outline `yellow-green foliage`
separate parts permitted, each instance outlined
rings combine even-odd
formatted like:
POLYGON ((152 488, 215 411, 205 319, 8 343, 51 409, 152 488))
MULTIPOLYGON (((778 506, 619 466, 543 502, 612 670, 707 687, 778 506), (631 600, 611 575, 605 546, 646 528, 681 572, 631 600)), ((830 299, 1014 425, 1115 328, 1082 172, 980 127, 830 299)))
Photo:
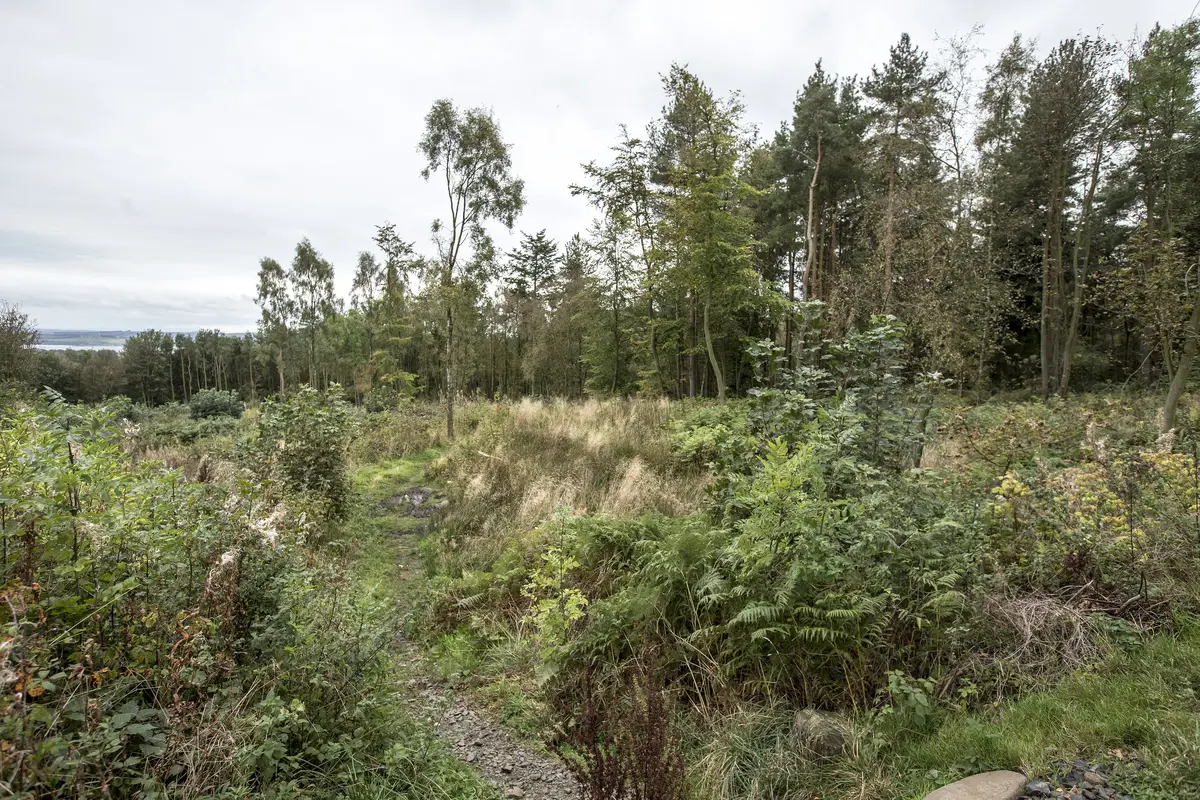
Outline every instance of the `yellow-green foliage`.
POLYGON ((1200 565, 1200 469, 1193 454, 1173 451, 1174 442, 1168 437, 1151 449, 1119 451, 1110 446, 1088 449, 1079 463, 1056 470, 1028 470, 1025 477, 1010 469, 993 490, 988 509, 991 527, 998 534, 997 551, 1021 579, 1044 585, 1083 585, 1089 581, 1125 596, 1139 593, 1200 608, 1200 593, 1194 577, 1200 565))
MULTIPOLYGON (((434 403, 405 403, 394 409, 384 412, 363 414, 351 450, 352 459, 359 464, 379 463, 390 459, 411 457, 427 450, 446 446, 445 415, 444 408, 434 403)), ((491 413, 492 405, 482 401, 462 403, 456 406, 456 424, 461 432, 471 432, 479 423, 480 419, 491 413)))
POLYGON ((581 565, 573 556, 564 554, 560 548, 551 546, 540 555, 541 563, 530 572, 530 579, 523 589, 523 594, 533 603, 527 615, 536 627, 544 646, 551 647, 564 644, 570 626, 582 618, 587 604, 587 599, 579 589, 566 584, 566 576, 581 565))
MULTIPOLYGON (((491 675, 547 677, 547 701, 578 696, 580 674, 616 682, 648 653, 695 729, 696 785, 701 797, 900 797, 966 772, 1006 766, 1044 769, 1055 745, 1063 757, 1102 758, 1105 742, 1129 748, 1160 742, 1122 709, 1142 647, 1170 656, 1165 637, 1200 607, 1200 476, 1192 428, 1161 439, 1149 403, 1107 398, 991 405, 923 414, 907 405, 901 386, 873 395, 777 388, 724 407, 682 407, 654 402, 524 403, 494 407, 433 466, 457 499, 427 551, 434 571, 435 623, 471 644, 471 656, 491 675), (847 757, 824 763, 798 752, 790 722, 796 705, 841 708, 846 714, 847 757), (1046 692, 1085 715, 1052 714, 1057 730, 1039 728, 1031 713, 1046 714, 1046 692), (1018 720, 1030 733, 1006 748, 995 737, 1012 734, 1009 720, 1018 720), (496 668, 499 641, 527 654, 496 668), (1098 665, 1108 677, 1091 684, 1071 676, 1098 665), (985 709, 1012 708, 997 722, 985 709), (1100 708, 1108 722, 1087 722, 1100 708)), ((1146 781, 1171 779, 1174 761, 1200 746, 1174 727, 1174 737, 1146 781)), ((1170 665, 1172 692, 1184 691, 1194 666, 1194 642, 1181 649, 1187 663, 1170 665)), ((1152 685, 1153 703, 1129 703, 1132 713, 1175 724, 1152 685)))
MULTIPOLYGON (((128 436, 105 410, 54 402, 0 415, 0 787, 18 797, 160 797, 339 796, 482 797, 485 790, 463 765, 454 766, 402 711, 392 696, 389 651, 399 629, 395 602, 365 585, 335 550, 305 547, 305 518, 273 500, 247 470, 217 482, 193 483, 157 462, 135 459, 123 448, 128 436)), ((330 425, 321 408, 296 408, 311 424, 330 425)), ((281 429, 293 441, 304 426, 281 429)))

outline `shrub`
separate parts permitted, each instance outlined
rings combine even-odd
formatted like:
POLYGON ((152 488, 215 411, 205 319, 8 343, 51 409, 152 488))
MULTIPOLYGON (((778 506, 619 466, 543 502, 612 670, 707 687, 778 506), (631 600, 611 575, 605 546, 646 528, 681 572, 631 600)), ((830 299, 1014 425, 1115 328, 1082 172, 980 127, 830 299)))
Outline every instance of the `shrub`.
POLYGON ((1100 446, 1076 463, 1057 470, 1040 468, 1007 471, 992 490, 986 517, 993 533, 995 552, 1013 582, 1027 589, 1053 591, 1068 587, 1085 587, 1078 595, 1094 607, 1146 622, 1165 618, 1171 602, 1193 611, 1200 610, 1200 592, 1194 582, 1200 566, 1200 517, 1200 463, 1194 453, 1178 452, 1171 437, 1166 437, 1155 449, 1134 448, 1123 452, 1100 446))
POLYGON ((590 668, 562 699, 563 710, 574 718, 568 739, 571 749, 567 756, 567 763, 577 780, 585 800, 684 800, 688 795, 685 765, 679 738, 672 723, 672 707, 653 664, 644 659, 616 680, 611 688, 597 687, 590 668))
MULTIPOLYGON (((225 416, 193 418, 190 407, 179 403, 170 403, 154 407, 134 405, 128 416, 130 423, 121 425, 130 446, 141 455, 159 454, 170 451, 186 451, 187 460, 197 462, 206 454, 211 456, 214 450, 231 451, 237 438, 250 428, 244 415, 241 419, 225 416)), ((181 465, 176 461, 173 466, 181 465)))
MULTIPOLYGON (((229 715, 220 694, 245 654, 245 636, 266 604, 258 590, 286 567, 249 524, 249 514, 224 514, 228 497, 219 486, 188 484, 154 462, 135 463, 119 448, 120 436, 108 412, 56 402, 26 411, 0 428, 0 523, 5 543, 0 571, 6 617, 0 679, 7 689, 0 698, 0 739, 10 747, 0 758, 3 782, 20 796, 121 796, 161 790, 164 780, 189 781, 184 743, 229 715), (238 580, 256 572, 264 576, 260 583, 238 580), (12 531, 25 531, 18 548, 12 531)), ((197 780, 225 780, 229 774, 207 773, 197 780)))
POLYGON ((122 395, 114 395, 105 399, 103 406, 118 419, 132 419, 134 405, 132 400, 128 396, 122 395))
MULTIPOLYGON (((351 786, 358 797, 486 797, 478 782, 417 728, 394 701, 389 656, 398 626, 394 603, 362 585, 342 563, 317 560, 301 546, 293 517, 270 505, 253 482, 193 484, 153 460, 133 460, 107 411, 57 402, 22 410, 0 421, 0 784, 15 797, 341 797, 351 786)), ((313 392, 272 413, 268 426, 295 441, 316 441, 310 431, 331 425, 325 399, 313 392)))
POLYGON ((235 391, 223 391, 215 389, 204 389, 193 395, 189 404, 192 419, 203 419, 215 417, 224 417, 239 418, 244 410, 244 406, 235 391))
POLYGON ((444 409, 425 403, 410 403, 400 409, 364 415, 353 443, 351 453, 355 463, 376 463, 390 459, 409 457, 444 443, 445 429, 444 409))
POLYGON ((250 448, 261 475, 288 496, 311 509, 321 518, 331 520, 344 518, 349 510, 351 487, 348 470, 348 449, 353 427, 352 409, 341 397, 341 388, 334 384, 324 392, 305 386, 284 400, 268 400, 261 405, 257 439, 250 448))
POLYGON ((377 413, 394 410, 400 406, 404 397, 394 387, 381 385, 372 388, 363 396, 363 404, 366 410, 371 413, 377 413))

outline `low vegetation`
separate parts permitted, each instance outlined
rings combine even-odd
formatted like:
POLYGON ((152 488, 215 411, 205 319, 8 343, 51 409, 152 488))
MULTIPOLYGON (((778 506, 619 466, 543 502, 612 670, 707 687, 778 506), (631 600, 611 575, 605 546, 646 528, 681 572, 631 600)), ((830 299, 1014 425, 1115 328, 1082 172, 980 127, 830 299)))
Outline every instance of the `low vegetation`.
POLYGON ((1161 435, 1153 398, 1115 394, 965 405, 933 377, 905 378, 905 329, 881 317, 856 337, 810 339, 803 362, 788 370, 770 342, 757 346, 756 385, 746 398, 720 405, 652 400, 472 402, 458 408, 458 438, 447 442, 439 409, 411 402, 383 411, 354 410, 337 390, 303 388, 237 416, 194 417, 188 406, 72 405, 53 395, 5 411, 0 465, 7 625, 0 781, 23 796, 410 796, 486 797, 487 790, 412 715, 393 657, 401 629, 426 649, 432 676, 469 695, 529 740, 563 755, 589 797, 909 798, 979 769, 1014 768, 1037 774, 1074 757, 1114 764, 1114 781, 1137 797, 1187 797, 1200 744, 1200 644, 1198 407, 1184 403, 1172 433, 1161 435), (396 548, 413 523, 380 513, 396 489, 419 481, 435 486, 448 503, 419 547, 396 548), (423 578, 397 578, 395 559, 423 561, 423 578))
POLYGON ((309 390, 262 408, 256 422, 236 429, 236 456, 192 480, 154 459, 130 455, 143 450, 136 425, 119 426, 113 409, 71 406, 56 398, 5 414, 0 429, 0 526, 3 536, 3 601, 9 614, 0 646, 0 786, 17 797, 271 797, 485 796, 475 779, 402 711, 389 654, 401 622, 390 599, 359 576, 342 543, 348 533, 338 525, 351 504, 345 455, 351 429, 347 408, 338 400, 309 390))
POLYGON ((962 406, 933 387, 902 386, 895 370, 903 333, 884 319, 862 337, 812 348, 813 367, 771 370, 772 350, 763 350, 762 383, 749 400, 720 407, 655 403, 522 404, 494 409, 433 466, 455 493, 453 508, 428 546, 430 645, 452 675, 523 727, 575 754, 594 798, 661 786, 663 759, 682 748, 695 795, 732 798, 791 796, 904 797, 974 771, 998 767, 1042 771, 1056 758, 1139 759, 1149 765, 1130 786, 1177 786, 1200 737, 1185 721, 1197 706, 1200 531, 1194 407, 1174 434, 1159 435, 1154 404, 1112 397, 962 406), (807 752, 792 720, 798 710, 815 708, 834 715, 847 747, 834 760, 807 752), (1146 669, 1144 692, 1135 702, 1125 696, 1146 669), (643 753, 648 727, 661 749, 643 753))
POLYGON ((571 193, 589 201, 598 219, 561 246, 541 230, 500 254, 488 230, 516 226, 526 193, 493 112, 435 100, 424 122, 421 177, 447 190, 429 256, 383 224, 357 261, 350 296, 336 295, 333 266, 306 237, 286 265, 267 256, 258 263, 255 332, 137 333, 119 353, 36 352, 37 326, 15 306, 0 306, 0 793, 21 797, 489 797, 476 772, 453 758, 407 701, 430 680, 467 697, 570 765, 587 800, 901 800, 979 770, 1014 768, 1036 777, 1064 759, 1106 763, 1116 787, 1141 799, 1200 797, 1200 406, 1191 383, 1199 340, 1200 20, 1150 30, 1122 59, 1104 37, 1071 38, 1041 52, 1018 35, 982 70, 972 33, 927 54, 905 33, 867 78, 836 78, 818 64, 775 137, 754 136, 740 94, 718 92, 678 63, 663 74, 664 111, 640 133, 623 127, 607 161, 585 163, 571 193), (397 513, 404 489, 430 498, 428 525, 397 513))

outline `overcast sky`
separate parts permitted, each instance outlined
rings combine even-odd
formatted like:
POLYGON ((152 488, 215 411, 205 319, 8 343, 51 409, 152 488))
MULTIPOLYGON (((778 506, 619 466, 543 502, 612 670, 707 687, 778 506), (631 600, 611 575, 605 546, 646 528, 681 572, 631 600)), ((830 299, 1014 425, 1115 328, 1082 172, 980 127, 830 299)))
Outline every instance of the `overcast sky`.
POLYGON ((517 228, 563 239, 587 227, 591 210, 568 192, 582 162, 605 157, 621 122, 639 128, 663 106, 658 77, 674 61, 685 62, 717 91, 742 90, 750 121, 768 135, 790 116, 792 100, 818 57, 839 74, 865 74, 905 30, 924 48, 937 49, 936 39, 984 25, 981 44, 994 54, 1016 31, 1038 39, 1044 49, 1062 37, 1098 30, 1124 41, 1155 22, 1176 23, 1192 12, 1192 0, 1011 0, 992 2, 921 0, 817 3, 696 0, 606 2, 455 0, 436 2, 245 0, 190 2, 114 0, 0 0, 0 285, 0 298, 18 302, 45 328, 250 330, 258 317, 253 298, 258 259, 268 254, 287 264, 297 241, 306 235, 338 269, 339 290, 347 291, 357 251, 369 247, 375 224, 387 221, 429 253, 429 221, 442 214, 443 195, 420 179, 417 146, 425 113, 435 98, 492 108, 512 149, 515 170, 527 183, 527 206, 517 228))

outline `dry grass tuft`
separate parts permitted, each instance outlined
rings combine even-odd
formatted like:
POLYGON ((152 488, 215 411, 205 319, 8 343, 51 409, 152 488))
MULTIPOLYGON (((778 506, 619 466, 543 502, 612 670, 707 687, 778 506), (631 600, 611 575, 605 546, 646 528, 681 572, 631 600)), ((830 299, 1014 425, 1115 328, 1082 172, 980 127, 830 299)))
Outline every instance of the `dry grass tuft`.
MULTIPOLYGON (((986 597, 981 610, 987 626, 1004 645, 1003 653, 977 654, 971 666, 993 673, 998 700, 1002 697, 1006 687, 1013 686, 1054 684, 1071 672, 1095 663, 1106 653, 1105 636, 1087 610, 1057 597, 1004 593, 986 597)), ((945 682, 947 690, 952 682, 945 682)))
POLYGON ((527 399, 513 405, 488 407, 471 433, 461 437, 440 469, 461 494, 447 521, 448 528, 461 535, 515 538, 544 524, 560 509, 628 518, 652 513, 687 514, 704 508, 708 473, 692 468, 681 468, 672 457, 672 445, 667 425, 675 409, 666 400, 544 401, 527 399))
POLYGON ((702 714, 693 736, 696 740, 698 757, 691 770, 700 797, 716 800, 769 800, 780 797, 810 800, 831 796, 861 800, 880 800, 892 796, 893 781, 880 761, 871 730, 848 717, 841 719, 846 749, 845 757, 830 760, 814 757, 798 743, 794 730, 795 709, 782 704, 761 706, 739 703, 728 709, 708 709, 702 714))

